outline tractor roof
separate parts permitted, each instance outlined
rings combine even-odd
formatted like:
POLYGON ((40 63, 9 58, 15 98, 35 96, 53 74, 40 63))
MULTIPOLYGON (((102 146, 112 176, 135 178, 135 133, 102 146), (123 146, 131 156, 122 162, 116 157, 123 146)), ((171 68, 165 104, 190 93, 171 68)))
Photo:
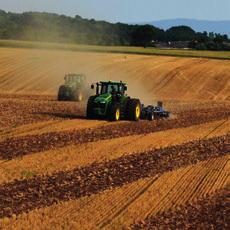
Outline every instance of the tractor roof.
POLYGON ((121 85, 121 84, 125 85, 127 84, 121 81, 120 82, 110 81, 100 81, 101 84, 108 84, 121 85))

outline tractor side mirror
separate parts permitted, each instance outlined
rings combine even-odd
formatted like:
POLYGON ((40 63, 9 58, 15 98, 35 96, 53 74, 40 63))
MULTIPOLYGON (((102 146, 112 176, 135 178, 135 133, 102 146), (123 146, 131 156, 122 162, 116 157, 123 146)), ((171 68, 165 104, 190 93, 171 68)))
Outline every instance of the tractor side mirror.
POLYGON ((124 86, 124 91, 127 91, 127 86, 124 86))
POLYGON ((92 84, 91 87, 91 89, 94 89, 94 84, 92 84))

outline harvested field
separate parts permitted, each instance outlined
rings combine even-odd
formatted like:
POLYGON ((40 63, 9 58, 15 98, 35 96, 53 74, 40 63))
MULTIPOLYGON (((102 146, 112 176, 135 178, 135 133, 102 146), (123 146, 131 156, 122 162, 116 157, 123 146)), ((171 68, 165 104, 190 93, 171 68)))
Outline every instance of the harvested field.
MULTIPOLYGON (((203 212, 209 215, 208 208, 217 211, 213 218, 213 225, 219 221, 224 228, 226 219, 221 219, 219 213, 226 210, 226 205, 218 199, 221 190, 226 191, 229 180, 230 126, 230 66, 228 60, 212 60, 206 59, 117 54, 72 52, 66 51, 0 48, 0 181, 0 229, 44 229, 48 227, 52 229, 111 229, 164 227, 170 219, 172 225, 178 220, 184 228, 189 225, 190 216, 184 216, 186 212, 197 213, 193 226, 199 227, 198 222, 203 223, 199 213, 203 212), (173 113, 170 119, 134 122, 127 121, 111 122, 100 120, 89 120, 85 119, 86 102, 60 102, 56 100, 58 87, 63 81, 64 74, 73 72, 86 73, 89 83, 104 79, 123 80, 128 83, 128 94, 141 99, 145 103, 154 103, 159 100, 164 102, 165 108, 173 113), (210 199, 205 196, 213 197, 214 201, 210 203, 210 199), (155 221, 159 216, 160 224, 155 221)), ((205 227, 212 228, 207 219, 203 221, 205 227)))
POLYGON ((59 103, 56 101, 29 100, 21 100, 4 98, 0 98, 0 127, 2 132, 7 129, 11 129, 19 126, 25 124, 51 120, 56 120, 72 118, 83 117, 84 113, 84 109, 83 105, 78 105, 77 107, 75 103, 69 103, 67 102, 63 103, 59 103))
POLYGON ((115 54, 86 53, 63 51, 53 51, 26 49, 1 48, 1 53, 0 62, 1 66, 0 81, 0 91, 3 93, 35 95, 34 94, 44 95, 49 94, 56 94, 58 87, 63 81, 64 74, 71 72, 83 72, 88 76, 90 82, 103 79, 125 80, 129 83, 129 94, 145 99, 151 98, 151 102, 156 99, 201 100, 230 100, 229 75, 230 68, 229 61, 192 58, 183 58, 154 56, 115 54))
POLYGON ((210 138, 225 135, 230 129, 230 120, 222 125, 224 121, 222 120, 196 126, 191 126, 186 128, 174 129, 141 135, 134 135, 95 142, 71 145, 66 147, 47 151, 40 153, 30 154, 21 158, 16 158, 13 160, 2 162, 0 161, 1 166, 0 171, 0 183, 6 183, 16 179, 30 178, 36 175, 49 175, 61 171, 71 170, 87 166, 92 164, 92 162, 97 163, 111 160, 128 155, 139 152, 154 149, 164 148, 173 145, 181 145, 190 141, 201 139, 209 134, 208 138, 210 138), (177 135, 174 135, 176 131, 177 135))
POLYGON ((150 218, 138 225, 138 224, 133 226, 132 229, 138 230, 139 229, 156 229, 160 227, 163 228, 167 228, 174 229, 172 228, 185 229, 209 229, 211 225, 213 229, 229 229, 230 225, 229 224, 228 216, 230 215, 229 209, 226 207, 229 207, 229 198, 230 196, 229 187, 220 191, 216 194, 208 197, 197 202, 193 204, 189 204, 186 206, 178 207, 177 210, 170 211, 158 214, 154 218, 150 218))
POLYGON ((44 208, 31 211, 28 214, 24 213, 9 219, 7 218, 2 219, 2 223, 7 230, 13 227, 19 229, 24 226, 24 229, 30 229, 25 226, 29 226, 35 229, 43 229, 51 224, 54 229, 67 229, 70 227, 74 229, 88 229, 92 228, 97 229, 122 229, 127 228, 134 223, 139 223, 139 220, 143 220, 148 216, 153 216, 161 212, 181 206, 194 203, 208 195, 214 195, 219 190, 224 188, 228 182, 229 156, 224 157, 218 158, 198 163, 198 164, 166 173, 161 176, 155 176, 137 181, 123 186, 119 188, 111 189, 98 194, 84 197, 78 199, 60 203, 44 208), (197 189, 194 193, 195 187, 197 189), (192 190, 186 188, 192 188, 192 190))
POLYGON ((118 187, 142 178, 159 174, 169 171, 210 158, 223 156, 229 153, 230 136, 218 137, 201 141, 191 142, 181 146, 175 146, 157 150, 135 154, 102 164, 92 164, 91 166, 67 172, 61 172, 49 177, 36 177, 33 179, 11 182, 0 186, 0 218, 14 214, 18 214, 24 211, 28 211, 32 209, 53 204, 59 201, 65 201, 100 192, 111 187, 118 187))
POLYGON ((52 132, 39 135, 18 137, 12 138, 7 139, 0 142, 0 158, 5 160, 10 159, 28 154, 45 151, 51 149, 63 147, 68 144, 79 143, 86 143, 100 140, 104 140, 118 137, 141 134, 147 134, 153 132, 176 128, 182 127, 186 127, 212 121, 219 119, 226 119, 222 125, 227 121, 230 114, 230 110, 222 110, 218 111, 214 110, 196 111, 191 111, 188 113, 184 112, 182 115, 178 115, 178 119, 166 120, 161 120, 149 123, 148 121, 143 121, 136 123, 129 122, 127 123, 122 123, 115 125, 111 125, 103 126, 99 129, 87 129, 79 131, 78 130, 74 131, 52 132))

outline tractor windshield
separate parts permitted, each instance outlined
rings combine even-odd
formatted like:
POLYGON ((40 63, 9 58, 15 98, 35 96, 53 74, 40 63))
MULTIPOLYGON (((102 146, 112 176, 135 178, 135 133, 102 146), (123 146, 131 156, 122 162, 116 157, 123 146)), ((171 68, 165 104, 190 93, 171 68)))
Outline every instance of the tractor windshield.
POLYGON ((81 83, 82 79, 82 77, 81 76, 71 75, 73 76, 70 75, 68 76, 66 76, 65 79, 66 84, 77 83, 81 83))
POLYGON ((118 85, 104 84, 102 84, 101 87, 101 94, 105 94, 109 93, 109 94, 113 92, 114 90, 114 92, 118 92, 119 90, 119 89, 118 85))

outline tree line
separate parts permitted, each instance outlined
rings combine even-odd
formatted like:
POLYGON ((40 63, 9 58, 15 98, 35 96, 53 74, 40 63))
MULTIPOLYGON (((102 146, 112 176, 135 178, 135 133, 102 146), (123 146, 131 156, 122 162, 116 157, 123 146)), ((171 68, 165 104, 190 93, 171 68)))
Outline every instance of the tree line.
POLYGON ((181 26, 173 27, 165 31, 151 25, 132 25, 121 23, 111 23, 104 21, 97 21, 93 19, 85 19, 77 15, 74 17, 49 13, 27 12, 20 14, 2 11, 0 9, 0 39, 5 39, 26 40, 35 41, 58 42, 84 44, 97 45, 144 46, 142 47, 153 46, 158 42, 189 41, 189 47, 191 48, 203 50, 226 50, 230 47, 227 44, 229 40, 227 35, 223 35, 205 32, 201 33, 195 31, 189 27, 185 26, 181 26))

